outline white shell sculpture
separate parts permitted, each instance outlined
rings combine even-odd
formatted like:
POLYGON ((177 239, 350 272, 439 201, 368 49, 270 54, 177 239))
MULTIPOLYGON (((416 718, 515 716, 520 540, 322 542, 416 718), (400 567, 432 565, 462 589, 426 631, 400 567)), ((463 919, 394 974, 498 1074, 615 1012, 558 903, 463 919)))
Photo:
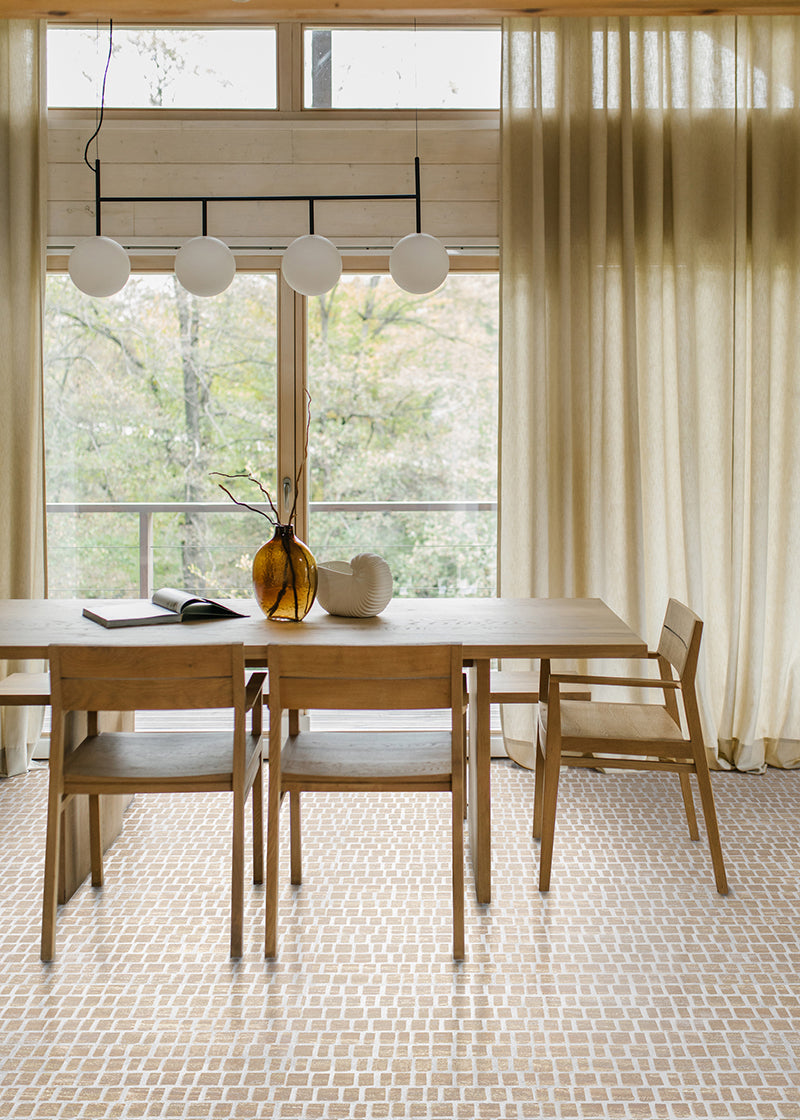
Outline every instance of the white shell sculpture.
POLYGON ((387 562, 377 555, 367 553, 354 556, 350 562, 328 561, 317 565, 318 577, 317 600, 329 614, 353 617, 368 617, 378 615, 387 605, 392 598, 393 586, 391 571, 387 562))

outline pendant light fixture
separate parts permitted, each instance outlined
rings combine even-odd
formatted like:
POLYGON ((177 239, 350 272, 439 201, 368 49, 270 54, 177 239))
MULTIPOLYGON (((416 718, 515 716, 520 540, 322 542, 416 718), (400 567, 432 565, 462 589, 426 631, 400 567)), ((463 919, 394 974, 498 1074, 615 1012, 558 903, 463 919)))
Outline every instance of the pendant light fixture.
POLYGON ((342 260, 339 251, 329 239, 314 233, 314 198, 309 200, 309 233, 297 238, 289 244, 283 256, 282 265, 282 275, 289 286, 298 293, 305 296, 318 296, 330 291, 339 280, 342 270, 342 260))
POLYGON ((117 293, 123 288, 129 278, 131 267, 129 258, 123 247, 115 240, 99 235, 79 241, 70 254, 68 262, 68 272, 75 285, 85 294, 96 297, 108 297, 117 293))
POLYGON ((234 279, 236 268, 235 258, 229 247, 222 240, 205 234, 187 241, 178 251, 175 258, 175 273, 182 286, 192 294, 202 297, 211 297, 220 294, 228 288, 234 279))
POLYGON ((418 148, 418 119, 415 125, 417 153, 414 160, 414 193, 348 195, 148 196, 102 195, 100 160, 89 163, 88 148, 98 136, 103 122, 106 82, 112 54, 113 21, 109 21, 109 47, 103 78, 98 124, 84 151, 84 161, 95 176, 95 208, 96 236, 80 240, 71 252, 68 267, 71 278, 80 290, 91 296, 103 297, 113 295, 124 287, 131 270, 128 254, 118 242, 101 234, 102 203, 138 203, 198 202, 202 204, 202 235, 189 239, 175 253, 175 273, 183 288, 198 297, 213 297, 225 291, 232 282, 236 271, 235 255, 225 242, 208 234, 208 206, 210 202, 309 202, 309 232, 290 242, 283 255, 282 274, 288 285, 302 296, 318 296, 330 291, 339 280, 342 270, 342 256, 331 240, 316 233, 314 227, 314 203, 320 201, 349 201, 414 200, 416 205, 416 231, 400 239, 392 249, 389 260, 390 273, 399 287, 412 294, 425 294, 433 291, 442 284, 449 270, 449 258, 443 242, 421 230, 421 190, 418 148))
POLYGON ((399 288, 413 294, 426 294, 434 291, 443 283, 449 271, 449 258, 446 250, 441 241, 429 234, 418 232, 407 235, 397 243, 390 254, 389 263, 390 274, 399 288))

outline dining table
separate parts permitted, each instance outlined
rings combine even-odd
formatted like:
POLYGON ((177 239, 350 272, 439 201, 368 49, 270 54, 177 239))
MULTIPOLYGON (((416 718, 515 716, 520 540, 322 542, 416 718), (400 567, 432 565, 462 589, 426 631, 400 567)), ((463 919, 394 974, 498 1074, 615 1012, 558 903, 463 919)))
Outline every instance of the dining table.
MULTIPOLYGON (((278 643, 309 645, 387 645, 459 643, 468 677, 468 831, 477 902, 491 902, 491 744, 489 687, 491 661, 498 659, 537 659, 546 675, 552 659, 629 658, 644 656, 647 644, 600 598, 405 598, 397 596, 377 617, 335 617, 316 603, 302 622, 268 620, 253 600, 239 599, 224 601, 244 617, 106 629, 83 615, 84 606, 98 610, 120 605, 120 600, 36 599, 0 601, 0 659, 47 659, 49 646, 63 644, 102 645, 110 647, 172 645, 198 646, 224 642, 243 643, 247 666, 268 668, 270 647, 278 643)), ((68 898, 89 872, 89 854, 81 808, 76 808, 66 822, 60 900, 68 898)), ((106 813, 107 829, 103 843, 109 845, 122 827, 122 806, 106 813)), ((122 727, 125 715, 109 713, 105 717, 122 727)), ((71 733, 75 742, 82 731, 76 722, 71 733)))

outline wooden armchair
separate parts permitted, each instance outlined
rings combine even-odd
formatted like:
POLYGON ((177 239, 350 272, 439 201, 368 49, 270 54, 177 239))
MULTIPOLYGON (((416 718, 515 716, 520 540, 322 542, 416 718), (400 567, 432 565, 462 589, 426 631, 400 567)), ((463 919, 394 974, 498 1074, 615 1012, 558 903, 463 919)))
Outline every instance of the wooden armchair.
POLYGON ((549 890, 560 766, 572 766, 658 770, 678 773, 691 839, 699 839, 689 778, 692 773, 697 779, 718 893, 726 894, 728 890, 695 689, 695 678, 703 623, 690 609, 670 599, 657 650, 647 654, 658 662, 660 678, 623 678, 568 674, 549 674, 545 702, 540 702, 534 797, 533 836, 541 839, 539 891, 549 890), (619 685, 662 690, 663 704, 612 703, 563 700, 562 688, 577 685, 619 685), (678 696, 682 701, 687 732, 682 729, 678 696))
POLYGON ((92 884, 99 887, 103 882, 100 801, 101 794, 224 791, 233 793, 230 956, 242 955, 244 844, 244 808, 248 792, 252 789, 254 882, 263 882, 262 703, 263 673, 254 673, 246 683, 243 645, 217 645, 205 647, 154 647, 54 646, 50 648, 50 679, 53 716, 45 861, 41 958, 50 961, 54 954, 62 811, 70 798, 88 794, 92 884), (234 730, 205 732, 153 731, 97 732, 97 712, 115 711, 214 709, 231 708, 234 712, 234 730), (65 719, 73 712, 87 713, 87 734, 73 750, 65 753, 65 719), (246 711, 252 711, 251 732, 246 731, 246 711))
POLYGON ((464 957, 463 836, 464 769, 462 655, 459 645, 369 647, 269 646, 269 773, 265 955, 273 958, 277 952, 279 808, 285 792, 290 794, 291 882, 299 885, 301 877, 300 792, 338 791, 448 792, 451 804, 453 925, 453 957, 464 957), (448 731, 299 731, 298 709, 409 710, 450 709, 451 717, 448 731), (281 716, 289 710, 289 736, 282 746, 281 716))

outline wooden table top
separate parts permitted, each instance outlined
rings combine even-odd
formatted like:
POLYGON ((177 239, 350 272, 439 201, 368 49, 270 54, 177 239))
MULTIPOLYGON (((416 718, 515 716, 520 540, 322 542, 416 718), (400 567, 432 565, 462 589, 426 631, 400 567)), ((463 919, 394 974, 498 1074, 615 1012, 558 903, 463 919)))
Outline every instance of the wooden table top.
POLYGON ((249 615, 243 618, 107 629, 81 616, 84 605, 103 606, 120 600, 0 600, 0 657, 9 659, 46 658, 49 644, 125 645, 193 645, 242 641, 250 665, 266 664, 269 646, 275 642, 315 644, 405 644, 461 642, 465 660, 508 657, 635 657, 644 655, 647 645, 600 599, 435 598, 423 599, 394 598, 381 615, 363 620, 328 615, 317 603, 302 623, 267 621, 253 599, 229 601, 230 606, 249 615))

